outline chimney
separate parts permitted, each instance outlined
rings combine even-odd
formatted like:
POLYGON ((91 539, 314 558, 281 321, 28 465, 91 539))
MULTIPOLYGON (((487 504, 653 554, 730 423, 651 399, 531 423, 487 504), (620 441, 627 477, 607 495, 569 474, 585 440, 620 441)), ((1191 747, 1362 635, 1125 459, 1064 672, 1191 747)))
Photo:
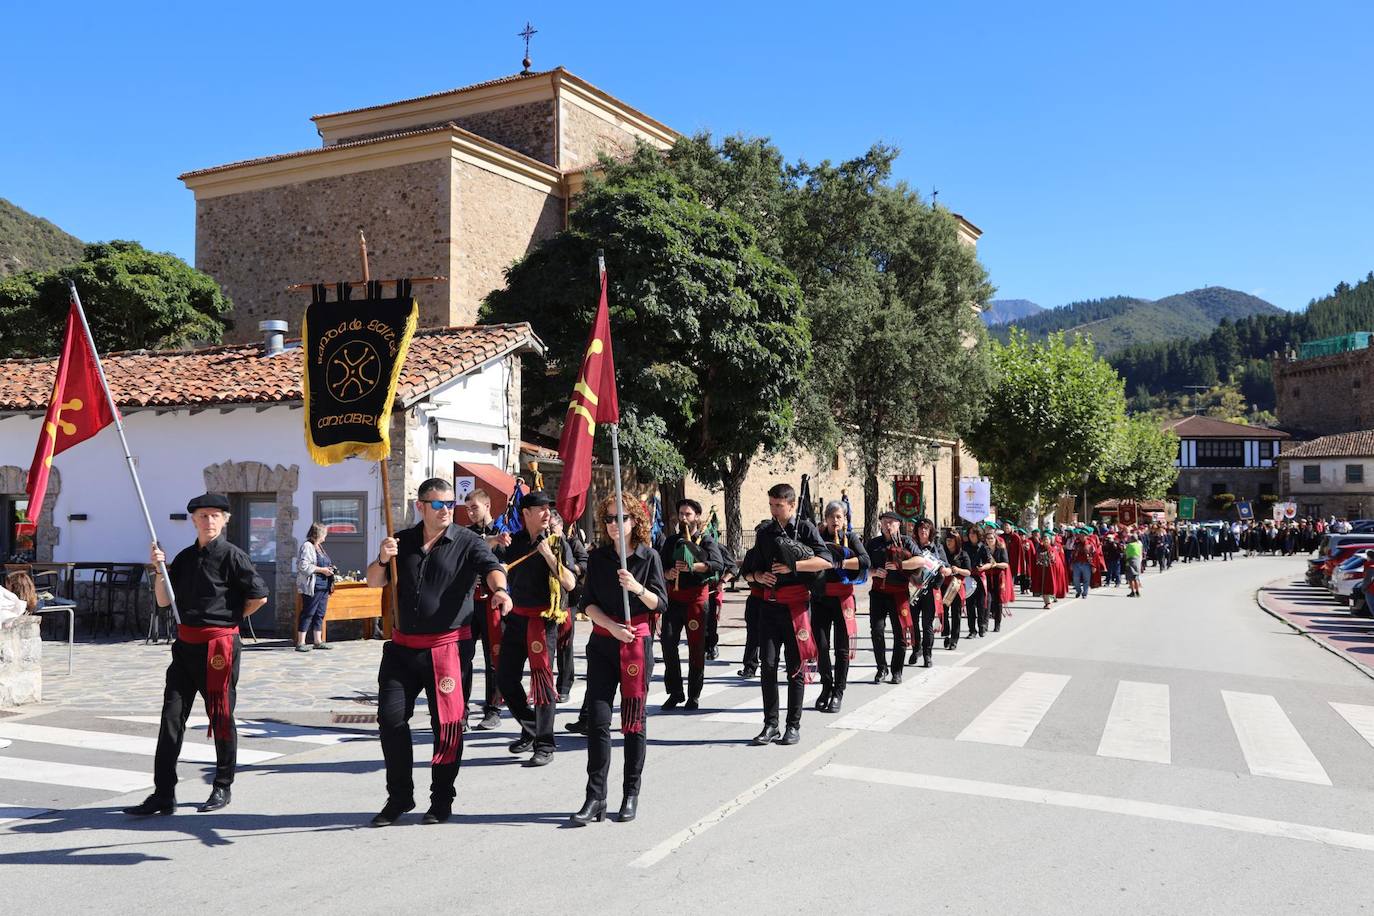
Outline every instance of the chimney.
POLYGON ((269 357, 277 355, 284 351, 284 335, 288 327, 288 322, 281 320, 263 320, 258 323, 258 330, 264 334, 264 355, 269 357))

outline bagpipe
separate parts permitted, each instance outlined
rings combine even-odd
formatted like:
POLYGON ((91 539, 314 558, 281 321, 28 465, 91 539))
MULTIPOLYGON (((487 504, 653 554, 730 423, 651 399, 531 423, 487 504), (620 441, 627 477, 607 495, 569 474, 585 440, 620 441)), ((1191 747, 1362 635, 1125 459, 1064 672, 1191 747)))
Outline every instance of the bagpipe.
POLYGON ((531 538, 530 551, 505 565, 505 572, 509 572, 532 557, 539 555, 538 547, 541 542, 547 540, 555 559, 555 568, 549 571, 549 586, 550 590, 549 607, 541 616, 561 624, 568 618, 568 611, 563 606, 563 590, 561 580, 561 575, 563 568, 563 537, 552 533, 546 529, 531 538))
POLYGON ((680 539, 674 549, 671 558, 674 563, 683 562, 687 564, 689 568, 688 574, 698 576, 703 584, 716 583, 719 579, 719 574, 714 572, 700 573, 689 572, 691 567, 698 562, 706 563, 708 559, 708 550, 689 535, 684 534, 680 539))
MULTIPOLYGON (((790 572, 795 574, 797 562, 816 556, 811 548, 794 538, 787 536, 785 529, 774 521, 763 530, 767 531, 776 526, 778 532, 772 536, 772 560, 789 568, 790 572)), ((809 476, 804 474, 797 497, 797 513, 793 521, 798 528, 802 521, 814 521, 811 505, 809 476)))

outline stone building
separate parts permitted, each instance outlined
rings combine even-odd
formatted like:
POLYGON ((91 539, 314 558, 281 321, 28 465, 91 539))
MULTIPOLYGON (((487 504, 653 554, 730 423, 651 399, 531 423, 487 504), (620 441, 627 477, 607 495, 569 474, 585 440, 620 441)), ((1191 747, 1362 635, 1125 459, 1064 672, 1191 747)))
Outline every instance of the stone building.
POLYGON ((297 333, 303 306, 300 296, 285 291, 292 283, 356 279, 359 272, 357 230, 366 231, 373 277, 446 276, 443 284, 427 287, 420 299, 422 328, 473 324, 481 299, 504 283, 503 270, 538 243, 564 227, 570 201, 601 154, 625 155, 640 141, 665 149, 679 137, 675 131, 560 67, 549 71, 516 75, 410 99, 312 117, 322 146, 195 170, 180 176, 196 200, 196 267, 214 277, 234 302, 235 327, 227 339, 238 342, 254 339, 258 320, 286 319, 297 333))
POLYGON ((1178 495, 1197 497, 1196 517, 1200 519, 1221 518, 1225 514, 1211 503, 1212 497, 1229 493, 1242 500, 1261 501, 1264 497, 1278 495, 1278 458, 1282 444, 1290 438, 1288 433, 1264 427, 1233 423, 1197 415, 1166 423, 1164 428, 1179 436, 1179 452, 1174 464, 1180 468, 1175 490, 1178 495))
MULTIPOLYGON (((1374 426, 1374 346, 1352 346, 1336 352, 1310 358, 1297 358, 1292 354, 1272 360, 1271 370, 1276 397, 1276 412, 1280 425, 1302 439, 1360 430, 1374 426)), ((1348 335, 1349 340, 1356 341, 1361 335, 1348 335)))
POLYGON ((1317 518, 1332 517, 1352 519, 1368 518, 1374 511, 1374 428, 1324 436, 1295 446, 1279 456, 1280 483, 1282 499, 1296 503, 1298 515, 1317 518))

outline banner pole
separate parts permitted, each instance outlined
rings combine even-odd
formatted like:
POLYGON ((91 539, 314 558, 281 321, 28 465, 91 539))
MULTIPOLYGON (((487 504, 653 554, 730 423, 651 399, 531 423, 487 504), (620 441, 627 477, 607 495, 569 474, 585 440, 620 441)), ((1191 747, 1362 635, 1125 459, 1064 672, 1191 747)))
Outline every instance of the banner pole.
MULTIPOLYGON (((610 423, 617 524, 617 544, 621 571, 627 571, 624 512, 621 467, 618 440, 618 423, 610 423)), ((625 624, 630 625, 632 619, 629 602, 629 591, 622 586, 622 605, 625 624)), ((597 253, 599 282, 604 286, 606 278, 604 251, 599 249, 597 253)))
MULTIPOLYGON (((389 637, 391 630, 398 618, 398 598, 396 585, 398 581, 397 561, 394 556, 389 562, 389 578, 390 608, 384 609, 383 620, 384 636, 389 637)), ((390 501, 390 487, 387 458, 378 460, 378 465, 382 495, 382 507, 385 532, 387 538, 394 538, 394 527, 390 501)), ((364 231, 360 226, 358 230, 363 283, 367 284, 370 280, 369 259, 364 231)))
MULTIPOLYGON (((73 305, 75 305, 86 341, 95 363, 99 379, 119 436, 131 477, 152 543, 157 543, 157 535, 125 433, 121 415, 115 404, 75 283, 67 279, 73 305)), ((174 624, 181 625, 173 586, 164 561, 157 564, 158 573, 161 577, 170 600, 170 606, 174 624)))

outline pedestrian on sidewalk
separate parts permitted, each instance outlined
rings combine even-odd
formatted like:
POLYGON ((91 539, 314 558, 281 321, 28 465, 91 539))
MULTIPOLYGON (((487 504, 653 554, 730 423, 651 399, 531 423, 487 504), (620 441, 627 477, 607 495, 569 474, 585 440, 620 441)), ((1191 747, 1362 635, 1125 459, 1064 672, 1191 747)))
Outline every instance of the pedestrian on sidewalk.
POLYGON ((331 649, 324 641, 323 627, 337 569, 323 547, 327 534, 327 528, 319 522, 311 523, 297 556, 297 588, 300 595, 301 610, 299 614, 295 645, 296 652, 310 652, 312 646, 305 644, 306 632, 313 632, 313 646, 317 649, 331 649))

